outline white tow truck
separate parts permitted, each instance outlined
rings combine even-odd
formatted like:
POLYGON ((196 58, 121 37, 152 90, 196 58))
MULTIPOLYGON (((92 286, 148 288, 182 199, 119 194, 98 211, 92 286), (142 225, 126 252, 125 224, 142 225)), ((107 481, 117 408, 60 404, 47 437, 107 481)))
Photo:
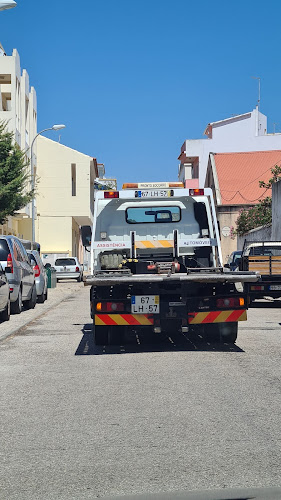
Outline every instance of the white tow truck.
POLYGON ((90 287, 91 316, 94 324, 95 344, 100 345, 122 342, 120 337, 127 330, 140 332, 145 329, 155 333, 179 330, 186 334, 193 329, 212 339, 232 343, 236 341, 239 321, 246 320, 248 304, 248 284, 258 281, 258 274, 254 272, 232 272, 222 267, 222 255, 216 213, 211 189, 187 189, 179 182, 124 184, 122 190, 97 192, 95 202, 93 228, 83 225, 81 229, 83 245, 90 250, 92 275, 85 278, 85 285, 90 287))

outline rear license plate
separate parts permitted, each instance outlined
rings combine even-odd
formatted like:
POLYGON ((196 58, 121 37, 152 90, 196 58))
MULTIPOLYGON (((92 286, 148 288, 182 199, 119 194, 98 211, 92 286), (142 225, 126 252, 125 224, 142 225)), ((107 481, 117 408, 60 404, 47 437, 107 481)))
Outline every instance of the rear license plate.
POLYGON ((276 290, 276 291, 281 290, 281 285, 270 285, 269 289, 273 291, 276 290))
POLYGON ((136 191, 136 197, 141 198, 154 198, 152 197, 161 198, 169 197, 173 196, 173 190, 147 190, 143 191, 136 191))
POLYGON ((159 295, 144 295, 142 296, 132 296, 131 299, 131 312, 134 314, 142 314, 151 313, 158 314, 160 311, 159 302, 159 295))

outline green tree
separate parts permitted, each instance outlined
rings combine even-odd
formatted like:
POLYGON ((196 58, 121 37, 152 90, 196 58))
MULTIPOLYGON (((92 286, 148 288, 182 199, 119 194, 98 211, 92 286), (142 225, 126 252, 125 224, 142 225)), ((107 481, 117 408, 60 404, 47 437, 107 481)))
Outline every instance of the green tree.
POLYGON ((280 179, 281 181, 281 166, 276 165, 275 167, 271 168, 272 177, 269 179, 268 183, 266 183, 263 181, 259 181, 259 187, 267 189, 270 189, 274 183, 279 181, 280 179))
POLYGON ((19 210, 29 203, 34 195, 33 191, 28 189, 30 178, 28 170, 28 163, 25 158, 25 154, 14 141, 12 132, 7 132, 6 123, 0 121, 0 224, 4 224, 8 216, 12 216, 19 210))
POLYGON ((243 235, 255 228, 266 225, 271 223, 272 217, 272 201, 271 197, 266 197, 265 199, 261 200, 254 206, 249 209, 242 209, 238 218, 236 222, 236 228, 235 233, 239 235, 243 235))

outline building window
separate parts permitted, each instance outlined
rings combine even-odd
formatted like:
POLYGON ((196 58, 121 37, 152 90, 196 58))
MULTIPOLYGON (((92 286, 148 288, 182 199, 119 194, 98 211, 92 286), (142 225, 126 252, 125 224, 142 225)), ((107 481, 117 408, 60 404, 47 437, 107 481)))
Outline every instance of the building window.
POLYGON ((72 196, 76 196, 76 164, 71 164, 71 178, 72 192, 72 196))

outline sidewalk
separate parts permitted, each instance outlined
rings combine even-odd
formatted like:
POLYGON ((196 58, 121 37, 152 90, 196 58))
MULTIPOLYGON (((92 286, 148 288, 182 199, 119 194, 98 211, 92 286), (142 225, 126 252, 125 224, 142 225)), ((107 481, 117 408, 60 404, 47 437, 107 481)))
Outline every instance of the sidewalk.
POLYGON ((63 280, 58 283, 56 288, 52 289, 48 289, 48 300, 43 304, 39 304, 37 303, 35 308, 31 310, 24 310, 18 315, 11 315, 10 321, 0 323, 0 341, 1 341, 17 333, 21 329, 25 327, 34 320, 41 316, 46 314, 49 310, 56 306, 69 297, 77 293, 84 288, 84 284, 71 280, 63 280))

